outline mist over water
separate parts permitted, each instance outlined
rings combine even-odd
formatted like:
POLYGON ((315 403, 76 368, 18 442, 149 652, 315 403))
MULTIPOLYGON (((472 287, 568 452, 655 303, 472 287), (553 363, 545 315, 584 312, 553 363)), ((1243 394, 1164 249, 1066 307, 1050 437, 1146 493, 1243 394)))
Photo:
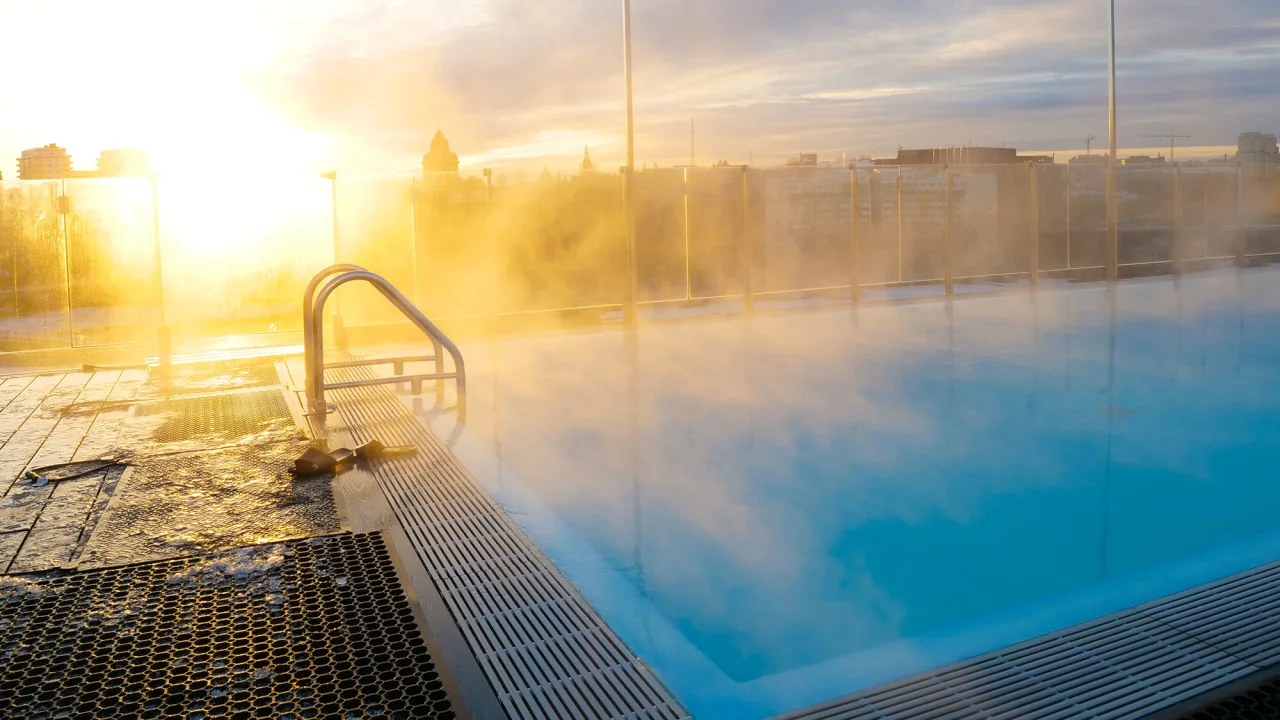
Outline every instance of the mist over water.
POLYGON ((471 432, 497 454, 503 481, 530 488, 727 676, 740 684, 907 638, 941 637, 1038 602, 1277 530, 1268 478, 1280 454, 1271 439, 1280 428, 1280 402, 1268 390, 1280 377, 1280 294, 1269 269, 1120 284, 1086 285, 993 297, 863 307, 745 318, 703 318, 642 327, 637 333, 592 332, 468 345, 471 432))

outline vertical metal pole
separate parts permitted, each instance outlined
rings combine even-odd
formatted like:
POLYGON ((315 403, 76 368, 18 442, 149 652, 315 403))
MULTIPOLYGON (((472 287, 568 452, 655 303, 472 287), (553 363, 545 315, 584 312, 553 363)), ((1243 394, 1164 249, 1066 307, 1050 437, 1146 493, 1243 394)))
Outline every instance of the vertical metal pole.
POLYGON ((689 182, 689 168, 685 167, 683 171, 683 210, 685 257, 686 300, 692 300, 691 287, 691 246, 689 182))
POLYGON ((901 283, 904 278, 904 265, 903 240, 904 236, 903 219, 904 215, 903 202, 904 191, 903 186, 903 168, 899 164, 897 178, 897 207, 896 211, 897 221, 898 276, 898 282, 901 283))
POLYGON ((749 166, 742 166, 742 225, 741 229, 742 241, 742 264, 744 305, 747 313, 753 312, 753 301, 754 297, 752 271, 752 257, 749 227, 750 190, 749 181, 749 166))
POLYGON ((1237 185, 1236 222, 1235 254, 1237 268, 1246 268, 1246 253, 1247 235, 1245 227, 1245 221, 1246 217, 1244 196, 1245 192, 1244 171, 1243 163, 1238 162, 1236 175, 1237 185))
POLYGON ((1212 174, 1207 172, 1203 174, 1204 181, 1203 202, 1203 258, 1208 258, 1210 250, 1210 199, 1209 190, 1212 174))
POLYGON ((1040 194, 1037 168, 1034 163, 1029 163, 1030 226, 1029 267, 1030 286, 1032 290, 1038 289, 1039 279, 1041 225, 1040 218, 1040 194))
POLYGON ((1173 232, 1171 253, 1175 275, 1182 275, 1185 271, 1183 260, 1183 251, 1185 224, 1184 191, 1181 167, 1174 163, 1174 201, 1173 232))
POLYGON ((417 195, 416 178, 410 178, 410 222, 411 240, 410 245, 413 282, 413 291, 412 298, 415 306, 420 306, 420 284, 418 270, 418 237, 416 217, 417 213, 417 195))
POLYGON ((636 244, 633 203, 634 157, 634 135, 632 79, 630 0, 623 0, 624 26, 624 64, 626 99, 626 163, 624 171, 624 207, 627 238, 627 286, 624 304, 624 323, 634 326, 638 321, 637 304, 637 287, 636 244))
POLYGON ((62 240, 64 256, 64 280, 66 291, 69 347, 75 347, 73 308, 73 298, 70 277, 69 240, 67 229, 67 217, 70 211, 70 201, 66 194, 65 177, 60 182, 61 191, 58 201, 58 208, 62 221, 62 240))
POLYGON ((849 267, 850 279, 850 303, 856 305, 860 299, 860 225, 861 207, 857 168, 850 166, 851 192, 850 197, 851 203, 850 220, 851 224, 850 237, 850 263, 849 267))
MULTIPOLYGON (((340 243, 339 219, 338 208, 337 173, 333 171, 322 175, 331 181, 331 199, 333 250, 333 260, 335 264, 341 262, 342 253, 340 243)), ((335 294, 333 299, 334 309, 333 321, 335 346, 340 347, 345 347, 346 341, 340 302, 340 295, 335 294)))
POLYGON ((153 282, 153 290, 156 308, 158 364, 160 376, 165 379, 169 374, 171 363, 171 338, 167 320, 163 278, 161 229, 159 220, 158 179, 153 173, 150 178, 152 194, 153 212, 153 261, 154 265, 153 282))
MULTIPOLYGON (((440 375, 444 373, 444 349, 439 341, 432 337, 434 361, 434 373, 440 375)), ((443 411, 445 396, 445 380, 435 380, 435 397, 437 408, 443 411)))
POLYGON ((954 175, 950 166, 946 165, 944 169, 945 177, 945 223, 944 246, 944 262, 945 294, 950 297, 954 292, 954 260, 953 256, 954 248, 954 175))
POLYGON ((1116 57, 1115 0, 1109 0, 1110 12, 1109 83, 1109 130, 1110 156, 1108 162, 1108 174, 1107 193, 1108 215, 1107 281, 1115 281, 1118 276, 1118 209, 1117 122, 1116 57))
POLYGON ((1072 266, 1071 259, 1071 235, 1072 213, 1072 201, 1071 166, 1069 162, 1066 167, 1066 269, 1070 270, 1072 266))
POLYGON ((19 288, 18 255, 18 232, 13 232, 12 237, 11 249, 12 259, 13 303, 13 314, 16 319, 20 316, 19 305, 19 288))

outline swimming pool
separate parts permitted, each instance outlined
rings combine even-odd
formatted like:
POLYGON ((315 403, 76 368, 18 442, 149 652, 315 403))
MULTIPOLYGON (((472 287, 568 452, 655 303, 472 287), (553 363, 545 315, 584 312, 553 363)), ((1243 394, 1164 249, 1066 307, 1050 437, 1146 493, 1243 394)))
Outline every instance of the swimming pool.
POLYGON ((454 453, 546 551, 614 629, 699 718, 756 718, 784 712, 1012 644, 1280 558, 1280 488, 1272 481, 1280 457, 1280 270, 1262 269, 1102 285, 1095 284, 941 301, 809 309, 793 313, 698 318, 643 326, 638 332, 583 332, 467 346, 471 420, 454 453))

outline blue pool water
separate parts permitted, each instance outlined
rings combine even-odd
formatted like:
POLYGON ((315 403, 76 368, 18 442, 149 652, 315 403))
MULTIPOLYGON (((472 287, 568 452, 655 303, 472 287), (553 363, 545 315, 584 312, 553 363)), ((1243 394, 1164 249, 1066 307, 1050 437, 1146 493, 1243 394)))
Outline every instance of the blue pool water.
POLYGON ((1260 269, 1167 279, 1049 288, 1037 293, 864 306, 854 316, 845 306, 745 317, 688 318, 647 325, 631 337, 619 330, 567 333, 467 347, 471 420, 456 453, 580 588, 610 625, 699 718, 757 718, 779 713, 973 656, 1280 558, 1280 269, 1260 269))

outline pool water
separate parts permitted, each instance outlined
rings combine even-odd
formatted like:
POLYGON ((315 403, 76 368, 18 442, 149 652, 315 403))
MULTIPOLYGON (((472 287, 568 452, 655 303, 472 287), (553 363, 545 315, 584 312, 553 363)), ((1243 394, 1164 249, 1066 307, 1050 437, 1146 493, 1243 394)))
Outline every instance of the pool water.
POLYGON ((603 617, 700 719, 765 717, 976 655, 1280 558, 1280 269, 1266 269, 1119 283, 1046 287, 1040 291, 894 304, 832 307, 754 316, 692 317, 647 325, 632 335, 618 330, 570 333, 466 346, 470 391, 468 436, 455 451, 581 589, 603 617))

